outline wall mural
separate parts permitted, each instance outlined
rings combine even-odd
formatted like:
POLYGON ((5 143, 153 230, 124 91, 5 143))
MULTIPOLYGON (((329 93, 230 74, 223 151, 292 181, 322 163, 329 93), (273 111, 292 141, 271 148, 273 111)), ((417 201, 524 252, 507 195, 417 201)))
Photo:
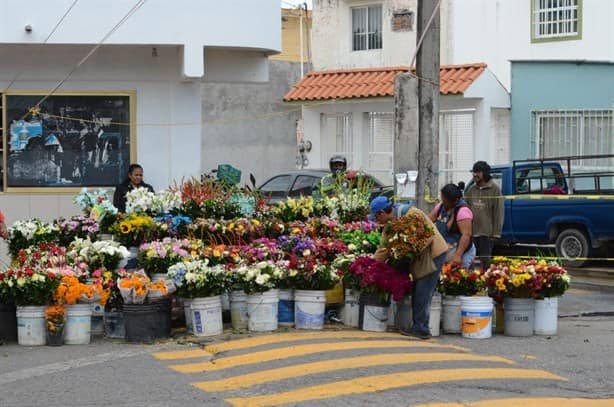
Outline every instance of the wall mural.
POLYGON ((7 95, 5 108, 6 120, 9 130, 6 146, 7 162, 7 188, 16 187, 59 187, 114 186, 124 179, 130 162, 131 132, 130 95, 52 95, 40 104, 40 114, 28 114, 30 108, 38 103, 45 95, 7 95))

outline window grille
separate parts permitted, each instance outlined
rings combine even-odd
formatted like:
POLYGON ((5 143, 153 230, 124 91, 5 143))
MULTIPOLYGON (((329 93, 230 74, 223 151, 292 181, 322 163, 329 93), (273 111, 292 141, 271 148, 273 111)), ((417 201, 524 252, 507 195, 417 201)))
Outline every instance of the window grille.
POLYGON ((580 32, 580 24, 581 0, 534 0, 533 19, 533 36, 535 39, 554 38, 577 36, 580 32))
POLYGON ((352 127, 352 117, 351 113, 338 113, 340 114, 327 115, 323 115, 323 124, 322 122, 325 137, 333 143, 331 146, 333 151, 328 151, 329 154, 325 157, 326 166, 328 166, 328 161, 332 155, 343 155, 346 159, 348 163, 348 168, 352 168, 354 162, 353 157, 354 145, 352 127))
POLYGON ((441 112, 440 117, 439 156, 439 161, 440 173, 439 182, 441 186, 450 183, 466 182, 469 177, 469 173, 474 161, 473 149, 474 143, 474 110, 460 110, 454 111, 441 112))
POLYGON ((352 42, 354 51, 377 49, 381 49, 383 45, 382 40, 382 5, 377 6, 351 8, 352 24, 352 42))
POLYGON ((388 185, 392 185, 393 159, 394 119, 394 115, 390 113, 371 112, 367 114, 369 133, 368 172, 383 182, 388 185))

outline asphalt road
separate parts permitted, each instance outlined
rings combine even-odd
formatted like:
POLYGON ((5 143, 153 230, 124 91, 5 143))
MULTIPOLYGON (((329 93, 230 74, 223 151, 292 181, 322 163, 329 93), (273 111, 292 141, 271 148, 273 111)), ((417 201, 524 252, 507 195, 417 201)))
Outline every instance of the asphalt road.
POLYGON ((411 340, 394 333, 368 333, 331 326, 321 332, 287 330, 264 335, 228 334, 199 345, 187 340, 171 340, 153 345, 135 345, 98 339, 88 346, 36 347, 0 345, 0 407, 48 406, 124 406, 128 407, 288 405, 313 406, 370 406, 378 404, 390 406, 517 406, 614 406, 614 293, 573 289, 561 299, 559 311, 559 332, 557 336, 518 338, 499 336, 484 340, 466 339, 456 335, 446 335, 427 341, 411 340))

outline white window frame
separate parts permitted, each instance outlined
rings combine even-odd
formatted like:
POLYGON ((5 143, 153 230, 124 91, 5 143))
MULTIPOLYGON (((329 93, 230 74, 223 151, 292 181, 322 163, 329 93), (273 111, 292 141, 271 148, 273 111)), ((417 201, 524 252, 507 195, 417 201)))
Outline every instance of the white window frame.
POLYGON ((345 113, 322 114, 321 121, 322 119, 322 130, 325 130, 329 120, 332 119, 336 119, 336 126, 334 140, 330 140, 330 144, 325 142, 324 145, 333 146, 332 151, 324 151, 325 163, 327 167, 329 159, 334 155, 341 155, 345 157, 347 161, 347 167, 352 168, 354 161, 354 146, 353 123, 353 118, 352 113, 347 112, 345 113))
POLYGON ((388 112, 369 112, 365 114, 368 128, 368 139, 367 166, 367 171, 371 174, 375 176, 386 184, 392 184, 392 176, 394 168, 394 156, 393 152, 394 148, 394 113, 388 112), (377 139, 376 128, 378 121, 384 122, 389 120, 391 131, 389 135, 390 139, 389 141, 390 149, 382 148, 382 145, 376 142, 377 139), (373 165, 374 162, 379 162, 383 157, 384 161, 388 157, 390 165, 387 167, 381 167, 373 165))
POLYGON ((474 149, 476 134, 476 109, 456 109, 454 110, 441 110, 439 117, 440 122, 439 141, 439 168, 440 172, 439 181, 440 186, 450 183, 456 183, 467 180, 471 166, 474 161, 474 149), (464 116, 470 119, 470 140, 458 140, 460 131, 453 128, 453 134, 447 134, 446 121, 448 118, 452 119, 464 116), (463 155, 459 148, 461 145, 469 148, 469 156, 463 155))
POLYGON ((564 40, 581 38, 582 22, 582 0, 532 0, 532 29, 532 35, 531 37, 534 42, 564 40))
POLYGON ((362 51, 379 49, 383 49, 383 9, 382 4, 376 4, 350 8, 351 37, 352 51, 362 51), (356 24, 361 17, 355 15, 355 13, 364 12, 364 21, 360 22, 364 24, 364 32, 356 33, 356 24), (375 37, 372 44, 370 38, 371 36, 375 37), (361 41, 357 42, 357 38, 361 38, 361 41), (379 12, 375 13, 377 9, 379 12))

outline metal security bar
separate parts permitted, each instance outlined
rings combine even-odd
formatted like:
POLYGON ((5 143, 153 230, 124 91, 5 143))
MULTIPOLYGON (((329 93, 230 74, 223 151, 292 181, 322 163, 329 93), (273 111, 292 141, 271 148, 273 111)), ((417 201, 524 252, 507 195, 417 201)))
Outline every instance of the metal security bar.
POLYGON ((439 160, 440 171, 439 184, 442 186, 448 183, 457 183, 460 181, 467 181, 470 177, 469 171, 474 161, 474 156, 473 152, 474 144, 474 109, 464 109, 462 110, 444 111, 440 113, 439 160))
POLYGON ((393 113, 369 112, 367 116, 369 130, 368 172, 374 175, 387 185, 392 184, 393 162, 394 119, 393 113))
POLYGON ((552 38, 573 36, 578 34, 579 26, 579 0, 534 0, 533 20, 534 28, 534 38, 552 38))

